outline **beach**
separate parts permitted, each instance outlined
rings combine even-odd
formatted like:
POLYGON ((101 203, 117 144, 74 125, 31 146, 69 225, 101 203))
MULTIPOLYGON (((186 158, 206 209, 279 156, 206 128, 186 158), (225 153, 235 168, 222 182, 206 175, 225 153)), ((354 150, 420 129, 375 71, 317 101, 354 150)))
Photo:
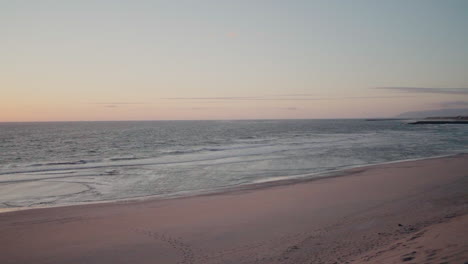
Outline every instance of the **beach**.
POLYGON ((468 226, 468 154, 460 154, 448 157, 399 162, 348 169, 332 177, 316 179, 305 179, 250 185, 210 194, 171 199, 150 199, 138 201, 125 201, 45 208, 0 213, 0 263, 178 263, 182 264, 203 263, 417 263, 465 263, 468 259, 468 241, 466 237, 468 226))
POLYGON ((367 1, 38 1, 3 1, 0 11, 2 35, 0 93, 0 264, 393 264, 468 264, 468 33, 468 1, 367 1))

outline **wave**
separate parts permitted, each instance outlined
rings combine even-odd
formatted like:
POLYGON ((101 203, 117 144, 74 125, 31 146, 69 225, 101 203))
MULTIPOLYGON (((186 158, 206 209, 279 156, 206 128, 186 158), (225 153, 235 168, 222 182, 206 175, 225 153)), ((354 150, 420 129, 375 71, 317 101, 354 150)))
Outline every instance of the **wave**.
MULTIPOLYGON (((47 163, 50 164, 54 164, 48 167, 43 165, 41 169, 25 169, 6 171, 0 171, 0 175, 4 175, 26 173, 33 173, 59 171, 80 170, 93 169, 110 168, 127 167, 150 166, 160 165, 179 164, 198 162, 211 161, 233 158, 241 158, 259 156, 287 151, 292 149, 279 148, 272 150, 263 150, 259 149, 259 146, 253 146, 249 147, 242 147, 223 149, 216 149, 204 148, 192 151, 174 151, 169 153, 176 154, 187 154, 191 153, 196 155, 192 156, 180 155, 174 159, 170 159, 170 156, 164 156, 142 159, 130 159, 118 160, 121 162, 108 162, 104 161, 92 163, 85 166, 88 163, 78 162, 67 162, 47 163), (240 153, 228 153, 221 155, 212 156, 210 153, 223 151, 224 150, 236 150, 239 149, 253 149, 258 150, 253 153, 252 152, 240 153), (202 151, 209 152, 204 155, 195 154, 196 152, 200 152, 202 151)), ((279 145, 264 145, 264 147, 281 146, 279 145)))
MULTIPOLYGON (((50 162, 38 163, 27 165, 24 166, 27 167, 34 167, 53 166, 74 165, 82 165, 92 163, 98 163, 108 161, 119 161, 136 160, 141 159, 143 158, 131 157, 115 157, 117 158, 99 159, 87 160, 83 159, 75 161, 70 161, 50 162)), ((1 171, 0 174, 2 174, 1 171)))
POLYGON ((34 167, 47 166, 51 166, 70 165, 77 165, 84 164, 102 161, 100 160, 79 160, 77 161, 70 161, 58 162, 40 163, 33 164, 26 166, 29 167, 34 167))
POLYGON ((175 155, 180 154, 178 155, 186 154, 190 154, 204 152, 215 152, 224 151, 235 150, 250 149, 262 147, 275 146, 280 145, 278 144, 261 144, 263 145, 257 144, 250 144, 248 145, 243 145, 239 146, 239 145, 235 146, 217 147, 203 147, 191 149, 183 150, 174 150, 166 152, 163 152, 163 154, 170 155, 175 155))
MULTIPOLYGON (((312 151, 316 154, 322 153, 321 145, 331 142, 308 141, 310 142, 278 142, 271 144, 250 144, 234 145, 222 147, 203 147, 185 150, 175 150, 163 153, 160 156, 148 158, 128 157, 117 157, 101 160, 85 160, 43 163, 35 164, 25 167, 42 167, 39 169, 28 169, 23 167, 23 169, 8 170, 0 171, 0 175, 27 173, 50 172, 55 171, 78 170, 125 167, 148 166, 174 164, 178 164, 219 160, 231 158, 241 158, 270 155, 292 151, 312 151)), ((336 142, 342 141, 338 139, 336 142)))
POLYGON ((108 160, 113 161, 119 161, 134 160, 140 159, 142 158, 132 157, 123 157, 121 158, 111 158, 108 160))

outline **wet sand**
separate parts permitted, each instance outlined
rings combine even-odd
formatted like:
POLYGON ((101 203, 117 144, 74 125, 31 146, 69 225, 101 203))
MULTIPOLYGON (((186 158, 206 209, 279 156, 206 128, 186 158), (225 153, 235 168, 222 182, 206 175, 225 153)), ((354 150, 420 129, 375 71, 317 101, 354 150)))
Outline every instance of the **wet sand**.
POLYGON ((352 169, 345 172, 344 176, 307 181, 285 182, 281 185, 267 184, 220 193, 186 198, 108 203, 7 212, 0 214, 0 263, 160 263, 164 264, 221 263, 352 263, 463 263, 468 260, 467 238, 456 234, 466 234, 468 206, 468 155, 459 155, 451 157, 403 162, 352 169))

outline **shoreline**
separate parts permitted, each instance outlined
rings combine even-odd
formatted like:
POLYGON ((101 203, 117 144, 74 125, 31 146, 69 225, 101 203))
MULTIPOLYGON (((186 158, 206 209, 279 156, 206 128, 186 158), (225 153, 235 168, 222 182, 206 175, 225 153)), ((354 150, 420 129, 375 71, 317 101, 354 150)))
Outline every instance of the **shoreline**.
POLYGON ((0 241, 5 253, 0 255, 0 263, 141 263, 217 264, 221 263, 270 264, 327 263, 400 263, 405 258, 412 257, 411 263, 423 263, 422 258, 428 259, 460 262, 468 260, 468 245, 464 237, 454 240, 454 235, 466 233, 468 216, 468 154, 448 157, 405 162, 351 169, 347 177, 329 177, 313 180, 256 188, 244 189, 228 192, 171 199, 91 204, 18 211, 0 214, 0 241), (435 244, 431 242, 435 236, 446 237, 435 244), (389 261, 385 256, 392 256, 396 262, 389 261))
POLYGON ((210 189, 183 191, 170 194, 158 194, 143 196, 117 199, 94 201, 71 203, 73 204, 61 204, 44 206, 20 207, 12 207, 0 208, 0 215, 6 213, 19 211, 44 209, 92 205, 97 204, 118 204, 123 203, 123 204, 139 202, 165 200, 180 199, 210 195, 221 195, 225 193, 230 193, 239 191, 254 190, 278 186, 295 184, 331 178, 341 177, 345 177, 353 174, 355 169, 368 169, 377 166, 383 166, 389 164, 445 158, 461 156, 468 156, 468 153, 461 152, 454 154, 449 154, 418 158, 391 161, 379 163, 373 163, 361 165, 350 165, 339 169, 335 169, 325 172, 310 173, 298 175, 284 176, 269 178, 249 183, 210 189))

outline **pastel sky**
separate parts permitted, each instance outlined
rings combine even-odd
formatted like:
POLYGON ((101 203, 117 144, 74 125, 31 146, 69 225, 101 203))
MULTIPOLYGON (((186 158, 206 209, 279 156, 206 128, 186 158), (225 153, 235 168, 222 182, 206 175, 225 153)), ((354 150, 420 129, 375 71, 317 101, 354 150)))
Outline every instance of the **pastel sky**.
POLYGON ((123 120, 306 118, 345 118, 390 117, 406 111, 445 108, 468 108, 468 0, 443 0, 381 1, 377 0, 321 1, 194 0, 190 1, 175 0, 159 1, 130 0, 126 1, 0 0, 0 121, 123 120))

